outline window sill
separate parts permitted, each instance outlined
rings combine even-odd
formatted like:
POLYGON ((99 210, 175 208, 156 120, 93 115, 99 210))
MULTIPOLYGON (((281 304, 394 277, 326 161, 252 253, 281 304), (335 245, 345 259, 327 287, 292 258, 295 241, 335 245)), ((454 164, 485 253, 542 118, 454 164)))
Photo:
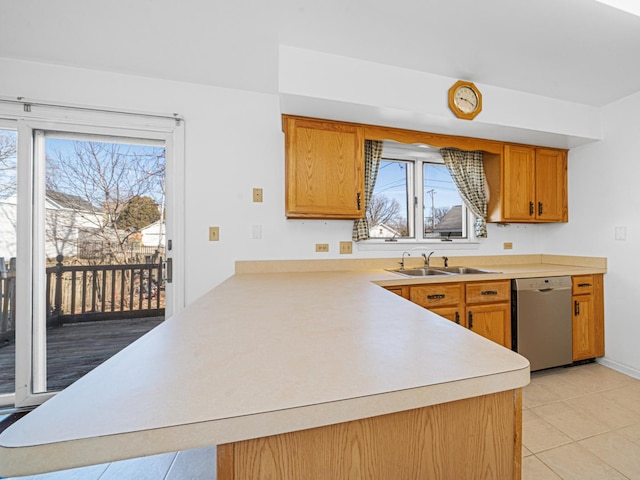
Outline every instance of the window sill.
POLYGON ((392 242, 381 240, 367 240, 354 243, 358 251, 406 251, 406 250, 431 248, 440 250, 444 249, 449 250, 478 250, 480 243, 478 240, 454 240, 450 241, 434 240, 428 240, 401 239, 392 242))

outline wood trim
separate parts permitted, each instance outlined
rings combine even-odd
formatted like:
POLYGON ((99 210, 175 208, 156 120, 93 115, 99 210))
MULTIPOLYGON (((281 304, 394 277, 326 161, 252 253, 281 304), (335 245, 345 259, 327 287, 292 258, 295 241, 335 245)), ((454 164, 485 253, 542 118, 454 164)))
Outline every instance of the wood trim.
POLYGON ((521 431, 521 403, 517 389, 438 405, 327 426, 233 443, 232 450, 226 445, 218 446, 218 480, 255 480, 276 478, 335 479, 371 480, 380 479, 414 479, 419 478, 441 480, 476 478, 480 471, 484 480, 520 479, 521 431))
POLYGON ((595 347, 594 349, 596 357, 601 357, 605 355, 605 344, 604 321, 604 295, 603 274, 593 274, 594 286, 593 296, 594 300, 594 329, 595 333, 594 338, 595 347))
POLYGON ((514 432, 514 480, 521 480, 522 472, 522 388, 514 390, 515 419, 514 432))

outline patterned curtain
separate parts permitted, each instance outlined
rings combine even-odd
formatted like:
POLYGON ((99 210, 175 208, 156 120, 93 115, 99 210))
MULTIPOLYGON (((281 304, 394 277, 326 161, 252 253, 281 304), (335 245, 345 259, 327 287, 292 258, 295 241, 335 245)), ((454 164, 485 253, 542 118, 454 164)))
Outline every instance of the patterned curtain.
POLYGON ((475 226, 475 233, 476 237, 487 238, 486 217, 487 219, 487 202, 486 179, 484 171, 481 151, 466 151, 455 148, 443 148, 440 151, 458 191, 465 204, 476 217, 475 226))
MULTIPOLYGON (((375 140, 365 140, 365 154, 364 205, 365 212, 369 205, 374 189, 382 156, 383 145, 383 141, 375 140)), ((365 240, 370 238, 369 233, 370 228, 366 213, 363 218, 355 220, 353 229, 352 238, 355 241, 365 240)))

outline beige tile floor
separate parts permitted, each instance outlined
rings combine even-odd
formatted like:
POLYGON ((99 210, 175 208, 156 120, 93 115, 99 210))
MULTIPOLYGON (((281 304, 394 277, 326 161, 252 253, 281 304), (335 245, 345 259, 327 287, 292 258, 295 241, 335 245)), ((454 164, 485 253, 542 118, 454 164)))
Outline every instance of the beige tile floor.
POLYGON ((523 390, 523 480, 539 480, 640 479, 640 381, 598 364, 590 364, 568 368, 559 368, 532 374, 531 383, 523 390))

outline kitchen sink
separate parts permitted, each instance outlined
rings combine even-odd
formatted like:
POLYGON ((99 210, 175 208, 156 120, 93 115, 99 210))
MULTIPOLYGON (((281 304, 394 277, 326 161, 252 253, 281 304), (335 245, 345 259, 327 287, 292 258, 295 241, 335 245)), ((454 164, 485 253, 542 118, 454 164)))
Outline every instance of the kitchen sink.
POLYGON ((412 268, 410 269, 394 269, 388 270, 394 273, 411 277, 417 277, 437 275, 450 275, 454 273, 447 272, 443 270, 431 268, 412 268))
POLYGON ((480 274, 497 273, 501 273, 498 272, 487 270, 470 267, 458 266, 453 266, 451 267, 436 267, 437 270, 445 271, 445 272, 453 274, 480 274))
POLYGON ((454 267, 438 267, 422 268, 400 269, 389 269, 391 272, 410 277, 421 277, 430 276, 477 274, 500 273, 492 271, 470 267, 456 266, 454 267))

